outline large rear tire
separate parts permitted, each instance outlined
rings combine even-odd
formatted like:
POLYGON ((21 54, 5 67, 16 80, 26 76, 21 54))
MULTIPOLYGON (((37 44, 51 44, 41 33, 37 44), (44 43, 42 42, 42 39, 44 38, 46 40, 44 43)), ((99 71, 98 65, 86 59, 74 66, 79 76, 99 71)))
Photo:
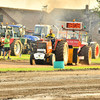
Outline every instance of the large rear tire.
POLYGON ((22 52, 22 44, 20 40, 14 40, 12 44, 11 45, 11 55, 14 56, 19 56, 22 52))
POLYGON ((67 65, 68 59, 68 46, 67 42, 61 41, 59 42, 58 42, 55 53, 56 55, 56 61, 64 61, 64 64, 67 65))
POLYGON ((92 58, 94 59, 98 59, 99 57, 99 44, 97 43, 93 44, 90 45, 92 49, 92 58))
POLYGON ((92 51, 91 47, 87 46, 86 46, 82 47, 82 48, 79 54, 81 55, 79 56, 84 56, 84 60, 80 60, 81 65, 82 64, 85 64, 90 65, 91 63, 92 55, 92 51))

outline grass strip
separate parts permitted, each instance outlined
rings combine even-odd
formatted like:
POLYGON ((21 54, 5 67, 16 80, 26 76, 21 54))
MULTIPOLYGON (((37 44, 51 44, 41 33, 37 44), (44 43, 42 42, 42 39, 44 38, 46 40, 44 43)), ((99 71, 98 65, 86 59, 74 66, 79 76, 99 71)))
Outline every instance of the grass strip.
POLYGON ((12 71, 17 72, 22 72, 26 71, 24 72, 33 71, 55 71, 64 70, 62 71, 67 70, 78 70, 91 69, 100 69, 100 66, 83 66, 85 67, 79 66, 75 66, 69 67, 71 66, 66 66, 65 69, 54 69, 53 67, 41 68, 0 68, 0 72, 8 72, 9 71, 14 72, 12 71))

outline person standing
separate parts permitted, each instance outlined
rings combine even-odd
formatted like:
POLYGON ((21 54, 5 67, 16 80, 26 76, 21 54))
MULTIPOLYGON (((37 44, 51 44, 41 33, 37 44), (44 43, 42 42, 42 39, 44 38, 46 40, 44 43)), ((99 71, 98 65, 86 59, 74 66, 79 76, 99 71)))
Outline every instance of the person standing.
POLYGON ((71 36, 71 39, 77 39, 74 33, 72 38, 71 36))
POLYGON ((5 50, 4 54, 4 58, 5 60, 5 56, 8 51, 8 59, 12 59, 10 57, 11 52, 10 47, 10 38, 9 40, 10 35, 7 35, 7 36, 4 41, 4 50, 5 50))

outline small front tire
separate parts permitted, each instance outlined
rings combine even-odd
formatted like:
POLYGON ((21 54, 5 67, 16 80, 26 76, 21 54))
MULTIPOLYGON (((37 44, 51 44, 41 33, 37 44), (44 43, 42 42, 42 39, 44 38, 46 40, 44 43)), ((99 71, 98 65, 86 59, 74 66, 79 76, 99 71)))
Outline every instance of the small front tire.
POLYGON ((35 64, 35 60, 33 54, 31 54, 30 59, 30 65, 34 65, 35 64))
POLYGON ((51 56, 50 54, 50 65, 53 65, 55 60, 56 60, 55 55, 56 54, 52 54, 51 56))

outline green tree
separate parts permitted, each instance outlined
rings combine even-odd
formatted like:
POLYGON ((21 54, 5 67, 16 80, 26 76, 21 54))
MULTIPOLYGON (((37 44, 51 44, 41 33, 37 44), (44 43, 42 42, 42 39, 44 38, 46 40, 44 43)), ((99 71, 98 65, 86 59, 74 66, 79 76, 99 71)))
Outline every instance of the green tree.
POLYGON ((96 0, 98 3, 97 7, 94 8, 94 11, 98 12, 100 18, 100 0, 96 0))

